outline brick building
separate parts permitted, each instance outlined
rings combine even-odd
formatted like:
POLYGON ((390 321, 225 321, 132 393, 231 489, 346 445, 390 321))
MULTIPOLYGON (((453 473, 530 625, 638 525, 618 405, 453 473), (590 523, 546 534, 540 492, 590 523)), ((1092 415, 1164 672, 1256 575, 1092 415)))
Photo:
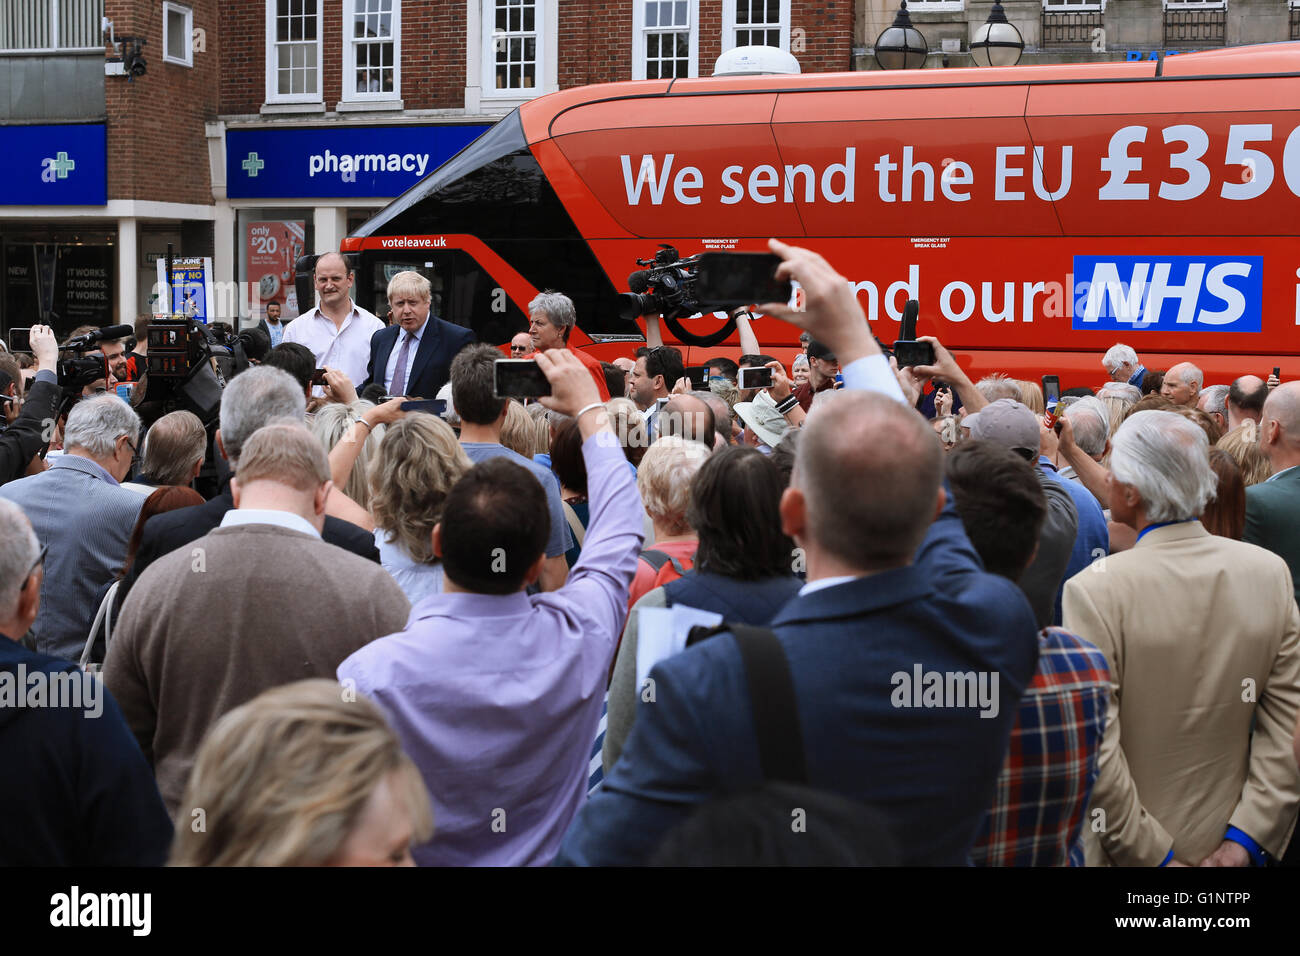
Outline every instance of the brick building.
MULTIPOLYGON (((1225 46, 1300 39, 1300 0, 1002 0, 1006 17, 1020 32, 1026 44, 1021 64, 1151 59, 1162 53, 1172 54, 1225 46)), ((907 7, 914 26, 922 32, 931 53, 925 65, 929 68, 972 66, 968 45, 988 18, 994 0, 909 0, 907 7)), ((878 69, 871 50, 879 34, 894 22, 900 0, 858 0, 854 46, 854 69, 878 69)))
POLYGON ((203 130, 205 121, 217 114, 217 0, 188 0, 185 5, 155 0, 37 0, 7 6, 0 25, 0 322, 5 327, 24 327, 53 312, 59 332, 80 325, 132 321, 138 310, 147 310, 156 277, 156 260, 169 243, 194 255, 211 255, 214 211, 203 130))
POLYGON ((791 50, 805 72, 850 69, 853 5, 847 0, 476 0, 446 4, 427 0, 344 0, 342 7, 317 0, 230 0, 221 10, 226 65, 221 77, 219 117, 207 126, 215 213, 217 278, 237 280, 246 296, 238 305, 241 316, 255 318, 268 298, 285 300, 287 315, 298 311, 283 243, 314 250, 330 249, 372 214, 508 112, 535 96, 575 86, 650 77, 710 75, 717 56, 734 46, 761 43, 791 50), (338 166, 340 154, 379 151, 401 160, 402 169, 348 171, 338 166), (262 249, 269 236, 282 256, 262 249))

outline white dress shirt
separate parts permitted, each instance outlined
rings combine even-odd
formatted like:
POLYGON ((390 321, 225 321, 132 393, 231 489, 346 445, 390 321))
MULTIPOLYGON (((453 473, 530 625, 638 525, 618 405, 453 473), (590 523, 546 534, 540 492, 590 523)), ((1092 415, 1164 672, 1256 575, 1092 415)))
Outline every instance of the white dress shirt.
POLYGON ((365 382, 370 355, 370 338, 384 327, 383 321, 355 304, 339 329, 317 307, 299 317, 285 327, 283 341, 303 344, 315 354, 317 367, 338 369, 346 374, 354 386, 359 387, 365 382))
POLYGON ((299 515, 285 511, 257 509, 232 509, 223 516, 220 527, 228 527, 249 524, 260 524, 273 525, 308 534, 318 538, 320 534, 311 524, 299 515))
POLYGON ((413 333, 409 333, 404 329, 399 329, 399 334, 390 353, 383 378, 387 395, 406 395, 412 369, 424 332, 428 329, 429 323, 427 318, 423 325, 413 333), (403 381, 399 383, 392 382, 402 345, 408 335, 414 338, 408 350, 407 364, 403 381))

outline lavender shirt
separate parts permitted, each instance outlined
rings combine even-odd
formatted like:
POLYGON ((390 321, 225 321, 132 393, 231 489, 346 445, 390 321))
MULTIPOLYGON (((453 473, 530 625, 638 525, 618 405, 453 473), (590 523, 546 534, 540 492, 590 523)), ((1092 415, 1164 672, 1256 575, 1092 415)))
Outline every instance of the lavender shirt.
POLYGON ((585 797, 591 746, 596 736, 609 669, 626 614, 628 593, 644 537, 640 499, 613 433, 603 431, 584 442, 591 517, 581 555, 561 590, 530 596, 523 592, 502 596, 459 593, 432 594, 413 607, 406 630, 374 641, 344 660, 337 672, 381 707, 422 774, 433 800, 435 836, 413 854, 420 865, 543 865, 549 863, 585 797))

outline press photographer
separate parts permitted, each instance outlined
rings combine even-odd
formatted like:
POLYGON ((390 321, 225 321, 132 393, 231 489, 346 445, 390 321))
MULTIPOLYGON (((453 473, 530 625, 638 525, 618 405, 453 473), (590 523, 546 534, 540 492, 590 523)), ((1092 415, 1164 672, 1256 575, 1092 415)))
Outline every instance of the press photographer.
POLYGON ((23 379, 16 362, 8 355, 0 356, 0 399, 4 406, 4 427, 0 435, 0 486, 15 479, 32 470, 43 470, 43 464, 38 457, 47 446, 58 408, 60 393, 58 382, 58 354, 57 341, 51 327, 38 325, 30 329, 31 348, 37 363, 37 375, 24 395, 23 379))

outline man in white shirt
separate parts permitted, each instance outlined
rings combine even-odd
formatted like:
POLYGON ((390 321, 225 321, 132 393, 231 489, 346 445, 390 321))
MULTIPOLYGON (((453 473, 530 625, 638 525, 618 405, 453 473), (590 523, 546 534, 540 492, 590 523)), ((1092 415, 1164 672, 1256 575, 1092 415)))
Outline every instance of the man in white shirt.
POLYGON ((370 352, 370 338, 385 326, 376 316, 355 304, 350 297, 355 274, 341 253, 331 252, 319 257, 314 269, 314 283, 320 305, 299 317, 284 329, 283 341, 302 344, 311 350, 316 358, 317 367, 341 370, 354 384, 365 381, 370 352))

